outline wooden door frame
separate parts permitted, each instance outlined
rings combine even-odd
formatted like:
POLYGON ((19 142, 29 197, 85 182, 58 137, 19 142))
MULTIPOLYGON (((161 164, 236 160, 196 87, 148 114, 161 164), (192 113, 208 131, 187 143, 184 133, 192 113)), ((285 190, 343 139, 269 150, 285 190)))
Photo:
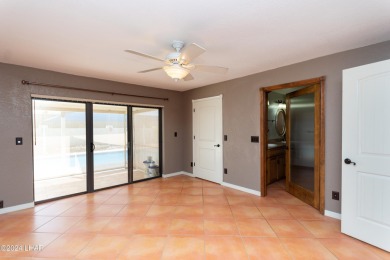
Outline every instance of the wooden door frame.
POLYGON ((267 196, 266 173, 267 147, 268 117, 268 110, 267 101, 269 92, 277 90, 302 86, 303 87, 307 87, 318 83, 320 87, 320 99, 319 103, 320 107, 320 134, 319 138, 320 148, 318 161, 319 161, 318 169, 319 171, 319 211, 324 215, 325 203, 325 111, 324 94, 325 76, 288 83, 264 87, 260 89, 260 164, 260 192, 262 197, 267 196))

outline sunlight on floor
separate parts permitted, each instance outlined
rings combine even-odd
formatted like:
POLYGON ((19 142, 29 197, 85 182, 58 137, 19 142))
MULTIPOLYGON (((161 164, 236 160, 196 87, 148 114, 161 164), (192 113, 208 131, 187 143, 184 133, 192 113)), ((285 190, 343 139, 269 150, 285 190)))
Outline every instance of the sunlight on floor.
POLYGON ((256 259, 260 258, 269 259, 389 259, 390 254, 345 235, 340 232, 340 221, 322 215, 316 210, 292 196, 276 185, 269 188, 267 197, 260 197, 188 176, 176 176, 169 178, 160 178, 96 192, 38 205, 31 209, 0 215, 0 240, 3 245, 25 244, 30 245, 42 245, 42 251, 0 251, 0 257, 24 257, 74 259, 168 259, 256 259))

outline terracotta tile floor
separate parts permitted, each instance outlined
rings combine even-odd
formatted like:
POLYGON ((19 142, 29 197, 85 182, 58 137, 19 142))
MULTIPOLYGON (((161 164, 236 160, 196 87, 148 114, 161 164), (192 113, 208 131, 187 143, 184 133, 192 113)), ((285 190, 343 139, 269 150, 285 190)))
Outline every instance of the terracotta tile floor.
POLYGON ((187 176, 177 176, 170 178, 152 180, 61 200, 39 205, 34 208, 8 214, 0 215, 0 245, 18 245, 23 246, 22 250, 9 252, 0 249, 0 259, 46 259, 50 258, 65 259, 192 259, 342 259, 390 259, 390 254, 340 233, 340 221, 320 215, 317 211, 301 202, 287 193, 277 184, 269 186, 269 196, 262 198, 205 181, 187 176), (29 246, 41 245, 42 251, 24 249, 29 246))

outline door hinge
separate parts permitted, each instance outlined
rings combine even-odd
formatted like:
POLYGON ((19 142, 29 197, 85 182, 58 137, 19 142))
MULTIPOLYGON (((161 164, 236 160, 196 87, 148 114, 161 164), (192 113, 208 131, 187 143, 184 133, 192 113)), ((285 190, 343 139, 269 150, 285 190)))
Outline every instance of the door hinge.
POLYGON ((194 107, 194 111, 195 113, 195 109, 194 107))

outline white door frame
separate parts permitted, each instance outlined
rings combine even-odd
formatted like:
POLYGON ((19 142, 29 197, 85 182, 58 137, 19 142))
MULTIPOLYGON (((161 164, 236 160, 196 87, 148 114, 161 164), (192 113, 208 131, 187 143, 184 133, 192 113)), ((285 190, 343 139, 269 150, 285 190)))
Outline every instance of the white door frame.
MULTIPOLYGON (((219 141, 221 154, 221 161, 219 166, 218 169, 220 169, 220 176, 219 174, 217 183, 222 184, 223 182, 223 104, 223 96, 221 93, 221 95, 204 98, 193 100, 192 101, 192 114, 193 116, 194 114, 194 104, 201 102, 215 99, 216 100, 220 100, 221 107, 220 108, 221 113, 220 118, 221 118, 220 122, 221 126, 220 128, 221 130, 220 137, 221 140, 219 141)), ((194 116, 192 118, 192 127, 193 155, 193 159, 192 161, 196 163, 196 154, 195 147, 196 149, 195 142, 196 140, 193 139, 195 134, 195 120, 194 116)), ((195 169, 194 169, 197 165, 193 166, 193 173, 194 177, 199 177, 196 173, 195 169)))

